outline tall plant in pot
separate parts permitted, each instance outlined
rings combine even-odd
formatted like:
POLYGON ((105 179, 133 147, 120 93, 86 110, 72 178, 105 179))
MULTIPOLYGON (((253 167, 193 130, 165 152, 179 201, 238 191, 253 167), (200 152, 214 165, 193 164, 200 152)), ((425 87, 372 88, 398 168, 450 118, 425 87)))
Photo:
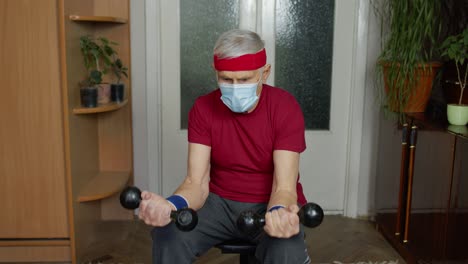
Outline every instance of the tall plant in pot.
POLYGON ((468 105, 462 104, 462 100, 464 92, 466 87, 468 72, 468 68, 465 64, 467 60, 468 48, 468 28, 466 28, 461 34, 449 36, 443 43, 442 46, 442 55, 450 60, 454 61, 456 68, 458 81, 457 83, 459 87, 460 94, 459 95, 458 104, 447 104, 447 117, 450 124, 455 125, 466 125, 468 122, 468 105))
POLYGON ((390 0, 380 1, 381 5, 376 7, 377 14, 381 19, 383 48, 377 62, 377 70, 383 78, 384 87, 381 91, 382 104, 394 112, 424 112, 432 90, 432 82, 441 63, 433 61, 436 56, 438 37, 440 30, 440 21, 438 16, 441 5, 441 0, 390 0))
POLYGON ((107 70, 104 62, 107 58, 105 53, 101 46, 97 44, 93 37, 87 35, 80 37, 80 48, 83 59, 84 65, 87 71, 87 75, 84 80, 80 83, 81 87, 80 92, 81 98, 81 102, 82 106, 87 107, 96 107, 98 104, 98 85, 102 84, 103 76, 107 70))

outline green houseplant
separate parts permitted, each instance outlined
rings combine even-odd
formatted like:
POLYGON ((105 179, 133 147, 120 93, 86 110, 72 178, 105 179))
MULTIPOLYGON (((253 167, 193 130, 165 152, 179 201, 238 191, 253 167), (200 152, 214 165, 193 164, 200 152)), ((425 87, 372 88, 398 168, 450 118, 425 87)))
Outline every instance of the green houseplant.
POLYGON ((123 64, 121 59, 115 56, 117 55, 115 53, 114 58, 114 59, 112 63, 112 72, 113 72, 116 79, 111 85, 111 100, 115 102, 119 103, 123 102, 124 98, 125 90, 125 84, 121 82, 121 81, 123 77, 128 78, 128 68, 124 65, 123 64))
POLYGON ((94 107, 99 103, 108 103, 110 96, 110 89, 108 84, 103 83, 104 76, 109 70, 112 64, 108 49, 112 43, 105 38, 101 37, 97 38, 88 35, 80 37, 80 47, 83 58, 84 65, 87 71, 87 75, 81 83, 82 102, 83 106, 94 107), (92 99, 94 101, 90 104, 87 104, 85 99, 90 99, 89 95, 94 96, 95 93, 97 98, 96 100, 92 99), (83 95, 88 95, 87 97, 83 95))
POLYGON ((111 100, 118 103, 122 102, 124 98, 124 91, 125 85, 121 81, 123 77, 128 78, 128 68, 124 65, 122 61, 118 56, 118 52, 113 48, 119 44, 113 41, 109 41, 109 40, 105 38, 101 38, 102 48, 106 56, 106 65, 108 65, 110 70, 115 77, 111 83, 110 88, 110 92, 111 100))
POLYGON ((97 107, 98 103, 98 90, 97 85, 102 82, 102 72, 99 67, 99 59, 101 51, 99 47, 90 36, 81 36, 80 39, 80 50, 83 57, 84 65, 87 71, 86 76, 84 80, 80 82, 80 93, 81 103, 83 107, 97 107))
POLYGON ((458 79, 457 83, 459 90, 459 95, 458 104, 447 104, 447 117, 450 124, 455 125, 466 125, 468 122, 468 105, 462 104, 462 100, 467 81, 468 72, 468 68, 465 64, 468 55, 468 27, 461 33, 456 35, 452 35, 446 38, 441 47, 443 57, 447 58, 455 63, 456 70, 458 79))
POLYGON ((112 83, 111 86, 111 97, 112 101, 120 103, 124 100, 125 84, 121 82, 122 77, 128 78, 128 67, 124 66, 120 58, 115 58, 112 64, 112 71, 114 74, 116 78, 116 82, 112 83))
POLYGON ((383 47, 377 62, 377 70, 383 81, 384 87, 380 93, 383 105, 393 112, 424 112, 431 93, 433 79, 441 63, 432 61, 436 56, 438 37, 440 30, 440 21, 438 17, 441 6, 441 0, 389 0, 381 2, 382 5, 376 8, 377 14, 381 19, 382 27, 382 39, 383 47))

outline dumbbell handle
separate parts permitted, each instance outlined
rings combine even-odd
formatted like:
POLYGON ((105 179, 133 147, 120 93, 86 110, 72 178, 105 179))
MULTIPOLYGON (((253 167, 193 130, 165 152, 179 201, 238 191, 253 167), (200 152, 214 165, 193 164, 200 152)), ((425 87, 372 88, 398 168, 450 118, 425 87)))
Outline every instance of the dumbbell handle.
MULTIPOLYGON (((172 221, 174 221, 178 229, 182 231, 190 231, 194 229, 198 222, 198 218, 197 213, 192 209, 188 208, 184 208, 176 211, 171 211, 170 217, 172 221)), ((138 208, 141 202, 141 191, 137 187, 129 186, 123 190, 120 196, 120 202, 123 207, 127 209, 132 210, 138 208)))
MULTIPOLYGON (((313 228, 321 224, 324 216, 322 208, 318 205, 314 203, 309 203, 303 206, 302 206, 298 213, 299 218, 301 223, 306 227, 313 228)), ((252 211, 246 211, 241 213, 237 221, 237 225, 240 231, 247 234, 254 232, 261 228, 265 225, 265 218, 266 217, 252 211)))

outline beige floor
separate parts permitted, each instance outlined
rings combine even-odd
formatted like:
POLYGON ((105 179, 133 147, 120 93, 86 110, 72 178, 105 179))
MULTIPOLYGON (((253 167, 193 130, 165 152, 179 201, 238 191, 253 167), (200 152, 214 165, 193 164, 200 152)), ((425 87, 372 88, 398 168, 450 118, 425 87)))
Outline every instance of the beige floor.
MULTIPOLYGON (((343 263, 368 264, 373 264, 377 263, 386 264, 405 264, 404 260, 395 251, 375 229, 373 223, 366 221, 347 218, 339 216, 326 216, 322 225, 314 229, 308 229, 306 235, 309 253, 313 263, 324 263, 339 264, 343 263)), ((140 222, 136 222, 131 224, 130 228, 131 232, 127 239, 113 250, 109 255, 107 260, 103 258, 100 262, 106 264, 151 264, 151 240, 149 234, 150 228, 140 222)), ((212 249, 199 259, 196 263, 217 264, 231 264, 238 263, 239 259, 237 255, 222 255, 218 249, 212 249)))

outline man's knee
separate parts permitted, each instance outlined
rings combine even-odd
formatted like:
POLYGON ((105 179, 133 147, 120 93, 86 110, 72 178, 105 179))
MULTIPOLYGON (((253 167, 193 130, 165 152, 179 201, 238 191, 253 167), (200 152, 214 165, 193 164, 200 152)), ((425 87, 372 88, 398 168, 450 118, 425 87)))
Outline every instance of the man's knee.
POLYGON ((297 235, 287 239, 278 238, 270 237, 266 235, 260 242, 257 248, 256 257, 263 263, 309 263, 309 258, 306 243, 302 232, 297 235))
POLYGON ((153 228, 152 232, 151 232, 153 243, 158 244, 169 244, 173 242, 177 241, 177 239, 178 233, 170 224, 164 227, 157 227, 153 228))
POLYGON ((190 263, 194 261, 196 257, 190 245, 189 239, 186 235, 190 232, 182 232, 176 228, 174 224, 170 224, 164 227, 157 227, 153 229, 151 233, 153 241, 153 263, 190 263))

